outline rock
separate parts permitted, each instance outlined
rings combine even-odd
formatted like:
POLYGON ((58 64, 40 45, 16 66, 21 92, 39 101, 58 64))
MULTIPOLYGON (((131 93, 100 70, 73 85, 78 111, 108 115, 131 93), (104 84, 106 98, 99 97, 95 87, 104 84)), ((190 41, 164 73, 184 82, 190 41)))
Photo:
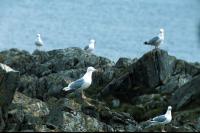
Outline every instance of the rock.
POLYGON ((106 125, 95 118, 88 116, 90 115, 85 115, 84 113, 80 112, 81 107, 82 106, 71 100, 65 99, 61 99, 56 102, 55 103, 56 106, 52 106, 52 108, 48 117, 47 121, 47 125, 53 127, 58 130, 60 131, 67 132, 73 132, 78 131, 76 132, 86 131, 90 132, 95 131, 107 131, 106 125))
POLYGON ((166 84, 167 81, 169 81, 171 75, 172 75, 174 67, 175 67, 175 57, 169 56, 167 52, 163 50, 154 50, 152 51, 147 53, 133 64, 132 65, 129 71, 118 78, 117 79, 113 79, 101 92, 98 96, 100 97, 105 96, 111 94, 119 98, 126 97, 128 101, 131 97, 143 94, 148 93, 156 92, 157 91, 153 88, 160 85, 166 84))
POLYGON ((115 132, 119 132, 119 131, 123 132, 127 131, 128 132, 136 132, 141 130, 137 123, 134 119, 134 118, 131 117, 130 114, 122 112, 121 113, 117 113, 109 110, 110 109, 105 109, 100 111, 100 119, 101 121, 106 123, 107 124, 108 124, 113 128, 115 132))
MULTIPOLYGON (((14 131, 55 132, 61 132, 88 131, 105 132, 110 131, 114 132, 119 131, 123 132, 154 131, 160 131, 160 126, 145 128, 145 122, 149 119, 165 111, 168 105, 172 105, 174 111, 172 112, 173 118, 172 122, 166 126, 167 131, 199 131, 199 125, 200 121, 198 107, 200 102, 199 98, 200 92, 198 88, 200 70, 199 63, 189 63, 171 56, 165 50, 155 49, 145 54, 139 59, 120 58, 116 64, 108 59, 87 53, 81 48, 70 48, 47 51, 41 51, 35 50, 32 55, 26 51, 16 49, 12 49, 0 52, 0 62, 4 63, 21 72, 20 80, 12 80, 7 86, 18 83, 15 88, 18 88, 11 105, 8 107, 6 116, 3 109, 0 110, 0 131, 10 132, 14 131), (91 86, 85 90, 87 100, 82 100, 75 97, 76 93, 66 93, 61 89, 67 86, 71 82, 83 76, 88 66, 92 66, 99 70, 93 74, 91 86), (193 112, 189 109, 195 109, 193 112)), ((1 98, 9 94, 8 99, 12 99, 11 96, 15 93, 8 93, 4 93, 0 93, 1 98)), ((5 105, 12 102, 4 100, 5 105)), ((0 78, 2 80, 8 78, 0 78)))
POLYGON ((109 60, 105 58, 101 57, 97 57, 96 55, 86 53, 85 51, 79 48, 77 48, 73 47, 75 48, 70 48, 57 50, 53 50, 48 52, 49 56, 49 61, 47 62, 50 62, 52 71, 55 72, 57 72, 69 69, 86 68, 89 66, 92 66, 96 68, 101 66, 109 64, 111 65, 114 63, 109 60))
POLYGON ((147 53, 140 58, 135 64, 132 69, 134 76, 134 82, 137 84, 142 84, 146 86, 146 87, 153 88, 159 85, 165 84, 169 79, 171 75, 173 72, 174 67, 176 58, 168 55, 168 54, 166 51, 157 49, 159 50, 154 50, 147 53))
POLYGON ((176 75, 171 77, 168 82, 164 85, 162 85, 156 88, 156 90, 159 90, 157 91, 163 94, 171 95, 172 94, 179 88, 188 82, 192 79, 192 76, 188 74, 178 74, 176 75))
MULTIPOLYGON (((9 115, 8 123, 9 122, 6 130, 10 131, 9 127, 12 127, 9 125, 17 124, 17 127, 19 127, 19 128, 15 128, 14 131, 25 130, 33 130, 37 132, 38 131, 45 131, 41 129, 45 128, 41 125, 45 125, 45 120, 44 118, 48 116, 50 111, 47 105, 43 102, 39 100, 30 98, 18 92, 16 92, 8 113, 9 115)), ((44 130, 47 131, 49 131, 49 129, 44 130)))
POLYGON ((26 51, 15 49, 11 49, 6 51, 0 52, 0 59, 5 63, 20 71, 22 76, 20 80, 19 91, 29 96, 34 98, 38 98, 44 100, 49 96, 60 96, 61 90, 63 87, 67 86, 70 82, 75 80, 81 77, 85 72, 88 66, 92 66, 98 69, 101 69, 101 71, 95 79, 93 83, 95 86, 105 84, 111 80, 116 74, 114 68, 111 67, 114 66, 114 62, 113 62, 106 58, 97 56, 93 54, 89 54, 83 50, 79 48, 73 48, 61 49, 49 51, 45 52, 46 51, 41 51, 35 50, 32 55, 26 51), (66 79, 69 82, 65 82, 66 79))
POLYGON ((197 100, 200 95, 200 87, 199 89, 200 81, 200 77, 198 74, 197 76, 192 79, 192 80, 181 87, 174 92, 174 94, 171 99, 171 103, 177 110, 182 108, 190 103, 195 101, 196 100, 197 100))
POLYGON ((31 74, 31 70, 34 69, 35 63, 32 56, 31 56, 29 52, 23 50, 21 51, 17 49, 11 49, 9 50, 0 52, 0 56, 2 59, 2 63, 3 63, 9 66, 18 71, 20 71, 20 73, 21 75, 26 73, 31 74))
POLYGON ((14 70, 8 66, 4 65, 5 64, 0 63, 0 131, 3 131, 6 125, 5 121, 6 121, 8 116, 7 115, 8 109, 13 99, 14 94, 16 89, 18 85, 19 77, 20 77, 19 72, 14 70))
POLYGON ((122 57, 120 58, 118 58, 120 59, 116 62, 115 67, 120 68, 127 68, 132 64, 138 60, 136 58, 132 60, 133 59, 122 57))

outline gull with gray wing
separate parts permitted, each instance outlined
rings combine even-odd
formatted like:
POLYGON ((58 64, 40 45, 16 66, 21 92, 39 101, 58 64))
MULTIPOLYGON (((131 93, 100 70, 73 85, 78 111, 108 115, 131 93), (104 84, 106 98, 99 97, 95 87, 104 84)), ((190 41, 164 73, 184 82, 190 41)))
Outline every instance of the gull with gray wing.
POLYGON ((85 46, 84 49, 86 51, 90 53, 94 51, 96 42, 94 39, 91 39, 89 45, 85 46))
POLYGON ((83 90, 89 88, 92 82, 92 74, 94 71, 98 71, 93 67, 89 67, 88 66, 87 71, 83 77, 75 81, 70 83, 68 86, 63 88, 64 91, 69 91, 69 92, 73 91, 72 92, 77 90, 81 90, 81 95, 83 99, 86 99, 86 97, 83 93, 83 90))
POLYGON ((158 48, 159 45, 163 43, 164 39, 164 29, 160 29, 160 31, 158 35, 159 36, 154 37, 148 41, 145 41, 144 44, 149 45, 155 46, 155 48, 158 48))
MULTIPOLYGON (((162 125, 163 125, 167 124, 171 122, 172 118, 171 112, 172 108, 171 106, 168 106, 168 108, 165 114, 163 115, 158 116, 154 117, 151 121, 150 119, 150 125, 148 126, 162 125)), ((162 129, 163 133, 165 131, 163 126, 162 129)))
POLYGON ((36 39, 35 44, 38 50, 41 48, 39 47, 42 47, 44 45, 42 40, 40 34, 37 34, 37 38, 36 39))

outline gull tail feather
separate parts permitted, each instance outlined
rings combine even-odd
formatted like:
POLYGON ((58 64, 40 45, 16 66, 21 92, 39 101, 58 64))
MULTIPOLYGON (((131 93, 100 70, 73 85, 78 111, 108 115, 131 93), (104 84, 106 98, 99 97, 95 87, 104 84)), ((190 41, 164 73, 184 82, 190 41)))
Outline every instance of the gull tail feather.
POLYGON ((72 90, 68 87, 64 87, 63 90, 65 91, 67 91, 72 90))

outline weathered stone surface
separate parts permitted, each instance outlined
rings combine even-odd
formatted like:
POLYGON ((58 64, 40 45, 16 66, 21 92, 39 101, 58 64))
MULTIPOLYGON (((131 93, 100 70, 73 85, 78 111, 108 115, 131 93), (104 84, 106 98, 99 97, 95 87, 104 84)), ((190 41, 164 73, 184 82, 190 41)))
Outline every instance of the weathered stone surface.
POLYGON ((137 61, 133 67, 133 71, 135 83, 138 84, 142 84, 150 88, 156 87, 156 86, 164 84, 168 81, 170 77, 173 72, 175 62, 176 58, 171 56, 169 56, 167 52, 163 50, 154 50, 147 53, 137 61))
POLYGON ((4 65, 5 64, 0 63, 0 132, 1 130, 2 132, 6 125, 5 121, 7 120, 7 116, 8 108, 10 105, 12 101, 15 91, 17 88, 18 83, 20 75, 19 76, 19 72, 14 70, 8 66, 4 65))
MULTIPOLYGON (((199 98, 199 80, 200 68, 198 63, 189 63, 169 55, 166 51, 158 49, 150 51, 139 59, 120 58, 115 64, 108 59, 87 53, 83 50, 79 48, 68 48, 49 51, 34 51, 32 55, 26 51, 14 49, 0 52, 0 62, 7 64, 21 73, 20 80, 17 91, 11 105, 5 122, 5 117, 1 117, 1 131, 36 131, 40 132, 73 131, 132 131, 160 131, 160 126, 155 127, 145 128, 145 121, 165 111, 167 106, 172 105, 173 109, 172 112, 173 118, 171 123, 165 126, 167 131, 199 131, 200 118, 198 116, 198 106, 200 102, 199 98), (81 77, 85 73, 88 66, 92 66, 99 70, 93 74, 92 86, 85 90, 87 98, 86 100, 94 106, 91 106, 84 100, 77 98, 75 93, 63 93, 62 88, 66 86, 71 82, 81 77), (193 113, 188 109, 194 109, 193 113)), ((11 93, 0 93, 4 97, 11 93)), ((1 109, 0 115, 5 114, 1 109)), ((12 80, 14 84, 19 81, 12 80)), ((6 84, 8 87, 10 84, 6 84)))
POLYGON ((171 99, 171 104, 174 105, 175 109, 180 109, 186 105, 193 101, 198 100, 198 99, 200 95, 200 77, 199 75, 195 77, 191 80, 191 81, 182 86, 181 88, 177 89, 171 99))
POLYGON ((169 56, 167 52, 163 50, 154 50, 149 52, 139 59, 133 64, 132 65, 128 72, 119 77, 119 78, 115 79, 111 82, 103 89, 99 95, 99 97, 111 94, 118 97, 121 95, 120 97, 127 97, 127 99, 130 99, 130 97, 147 93, 155 92, 156 91, 154 88, 160 85, 166 84, 167 81, 169 81, 171 75, 172 75, 174 67, 175 67, 175 57, 169 56))
POLYGON ((115 65, 115 67, 120 68, 127 68, 132 64, 138 60, 136 58, 132 60, 133 59, 122 57, 120 58, 119 58, 115 65))
POLYGON ((35 64, 35 63, 32 57, 28 52, 23 50, 21 51, 17 49, 11 49, 9 50, 0 52, 0 56, 2 59, 2 63, 3 63, 18 71, 20 71, 20 74, 24 74, 26 73, 30 74, 32 70, 33 68, 34 70, 35 64))
MULTIPOLYGON (((50 111, 47 105, 43 102, 39 100, 30 98, 18 92, 16 92, 13 100, 11 105, 9 109, 10 111, 8 112, 9 116, 7 129, 5 130, 9 131, 13 130, 15 131, 24 130, 28 130, 41 131, 41 128, 44 128, 41 126, 46 124, 44 118, 48 115, 50 111), (10 129, 11 127, 13 128, 12 125, 15 125, 16 123, 17 125, 14 129, 10 129)), ((47 131, 49 130, 44 130, 47 131)))

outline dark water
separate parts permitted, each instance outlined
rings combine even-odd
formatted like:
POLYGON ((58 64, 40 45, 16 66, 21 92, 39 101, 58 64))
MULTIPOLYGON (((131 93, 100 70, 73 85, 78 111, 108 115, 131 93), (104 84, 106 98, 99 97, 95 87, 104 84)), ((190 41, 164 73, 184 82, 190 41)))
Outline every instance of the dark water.
POLYGON ((117 0, 0 0, 0 50, 8 49, 13 47, 27 50, 31 52, 35 49, 34 41, 37 33, 40 33, 45 44, 43 48, 45 50, 57 49, 71 47, 79 47, 83 48, 88 42, 90 38, 95 38, 97 43, 95 54, 107 57, 116 61, 120 56, 133 58, 142 56, 146 52, 153 48, 142 44, 144 41, 158 34, 160 28, 165 28, 165 41, 161 48, 167 50, 170 54, 182 59, 189 61, 200 61, 200 44, 198 36, 200 24, 200 0, 117 0))

